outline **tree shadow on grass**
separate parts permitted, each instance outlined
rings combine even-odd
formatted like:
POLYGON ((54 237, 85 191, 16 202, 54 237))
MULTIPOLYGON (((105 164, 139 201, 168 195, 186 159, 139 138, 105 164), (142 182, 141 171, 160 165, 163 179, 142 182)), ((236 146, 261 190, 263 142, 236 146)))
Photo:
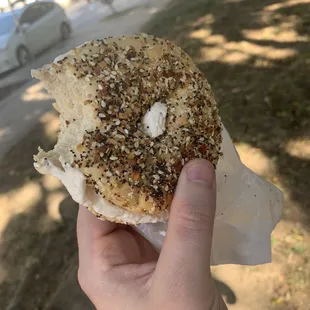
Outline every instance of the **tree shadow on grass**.
POLYGON ((310 162, 310 93, 309 89, 310 81, 309 4, 303 1, 249 0, 223 0, 195 1, 173 0, 166 10, 158 13, 144 28, 145 32, 170 39, 183 48, 194 60, 210 82, 217 99, 223 121, 236 143, 245 143, 254 148, 258 148, 274 163, 275 171, 266 172, 265 178, 280 184, 285 190, 292 203, 286 203, 284 218, 294 221, 301 221, 306 229, 309 229, 310 199, 309 186, 310 162))

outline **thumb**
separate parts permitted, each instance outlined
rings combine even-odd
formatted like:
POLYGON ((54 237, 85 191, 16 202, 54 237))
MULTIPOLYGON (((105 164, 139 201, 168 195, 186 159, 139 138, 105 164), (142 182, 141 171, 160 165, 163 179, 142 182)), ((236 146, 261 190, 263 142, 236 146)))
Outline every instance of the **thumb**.
POLYGON ((194 277, 203 274, 203 270, 209 270, 214 220, 216 201, 216 186, 214 169, 212 164, 203 159, 197 159, 190 162, 184 167, 180 176, 171 209, 170 214, 167 233, 158 264, 161 271, 166 273, 183 272, 194 277))

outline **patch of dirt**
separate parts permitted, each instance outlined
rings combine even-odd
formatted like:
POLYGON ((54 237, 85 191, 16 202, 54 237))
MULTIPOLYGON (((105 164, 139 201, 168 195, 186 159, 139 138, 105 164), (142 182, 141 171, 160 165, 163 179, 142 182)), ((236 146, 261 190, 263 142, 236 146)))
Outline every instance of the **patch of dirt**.
POLYGON ((310 60, 309 28, 310 12, 310 0, 283 1, 275 0, 201 0, 192 1, 181 0, 173 0, 165 10, 157 14, 144 28, 145 32, 169 39, 181 47, 191 56, 210 82, 217 99, 223 121, 233 139, 244 162, 252 169, 282 189, 286 195, 284 218, 273 234, 273 264, 255 267, 223 266, 213 269, 219 277, 236 296, 236 301, 230 303, 230 309, 257 309, 308 310, 310 298, 306 295, 310 288, 309 214, 310 202, 309 182, 310 166, 309 148, 310 134, 310 60))

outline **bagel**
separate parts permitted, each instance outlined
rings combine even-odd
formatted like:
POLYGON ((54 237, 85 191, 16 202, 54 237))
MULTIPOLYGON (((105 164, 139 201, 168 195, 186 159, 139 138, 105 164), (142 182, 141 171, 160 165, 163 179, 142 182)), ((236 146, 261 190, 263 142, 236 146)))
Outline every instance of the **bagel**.
POLYGON ((52 150, 46 152, 39 148, 39 153, 34 156, 34 166, 41 174, 52 174, 60 179, 76 202, 84 205, 99 218, 117 222, 136 225, 142 223, 164 221, 168 219, 170 206, 179 175, 185 163, 194 158, 204 158, 216 165, 221 154, 221 122, 217 107, 208 82, 187 54, 169 41, 143 34, 133 36, 111 37, 101 40, 89 41, 65 54, 56 58, 53 63, 32 71, 32 76, 42 81, 43 85, 55 99, 54 108, 60 113, 60 130, 57 143, 52 150))

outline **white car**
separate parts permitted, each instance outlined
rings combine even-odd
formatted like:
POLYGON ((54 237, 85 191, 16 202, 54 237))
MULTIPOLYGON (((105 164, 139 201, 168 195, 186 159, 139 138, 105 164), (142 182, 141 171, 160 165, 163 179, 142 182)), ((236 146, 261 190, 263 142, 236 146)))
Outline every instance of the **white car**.
POLYGON ((66 39, 70 36, 71 30, 71 24, 63 8, 54 2, 44 1, 35 2, 21 9, 17 9, 12 12, 0 13, 0 74, 16 67, 25 65, 30 60, 32 56, 42 51, 57 41, 66 39))

